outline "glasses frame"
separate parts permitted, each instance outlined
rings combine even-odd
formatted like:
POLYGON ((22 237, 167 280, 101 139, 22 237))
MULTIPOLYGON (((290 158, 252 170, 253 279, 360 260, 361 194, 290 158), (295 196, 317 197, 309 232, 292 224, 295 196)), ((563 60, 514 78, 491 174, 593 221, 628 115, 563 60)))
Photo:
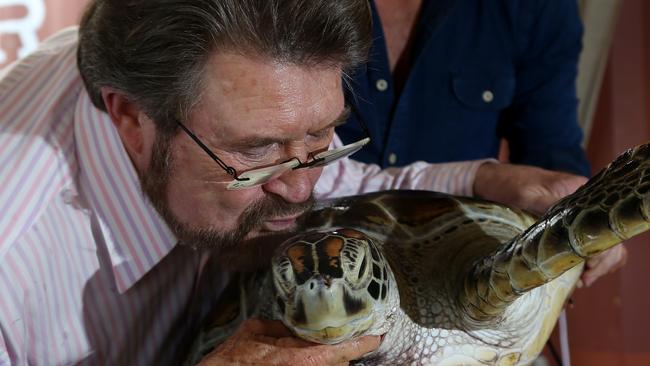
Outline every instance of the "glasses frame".
MULTIPOLYGON (((328 150, 326 147, 323 152, 318 152, 314 155, 315 151, 309 152, 306 161, 302 162, 298 157, 292 157, 280 163, 271 165, 267 167, 254 168, 247 170, 242 173, 238 173, 234 167, 228 165, 222 160, 185 125, 178 119, 174 119, 177 125, 211 158, 216 162, 218 166, 222 169, 237 182, 243 182, 251 180, 247 177, 242 177, 240 175, 250 171, 278 166, 285 164, 292 161, 297 161, 298 164, 289 168, 291 170, 295 170, 312 167, 322 162, 326 158, 316 158, 320 153, 330 151, 337 149, 328 150)), ((356 142, 345 146, 361 145, 354 151, 346 155, 347 157, 360 149, 360 148, 371 140, 369 131, 358 110, 352 106, 350 108, 365 133, 365 137, 356 142)), ((256 186, 257 184, 252 186, 244 187, 245 188, 256 186)))

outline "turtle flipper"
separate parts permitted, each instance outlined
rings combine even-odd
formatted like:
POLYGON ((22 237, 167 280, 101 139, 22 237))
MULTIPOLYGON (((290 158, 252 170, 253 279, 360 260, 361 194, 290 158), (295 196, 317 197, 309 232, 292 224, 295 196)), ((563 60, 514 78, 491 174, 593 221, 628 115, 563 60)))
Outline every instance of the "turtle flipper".
MULTIPOLYGON (((650 229, 650 143, 630 150, 621 156, 591 182, 578 192, 589 199, 583 210, 579 211, 574 216, 565 218, 566 224, 570 225, 571 239, 572 246, 577 254, 583 257, 589 257, 599 253, 627 239, 650 229)), ((581 207, 580 202, 576 202, 577 207, 581 207)))
POLYGON ((495 255, 483 259, 477 263, 465 282, 465 288, 460 299, 462 306, 472 318, 478 321, 489 320, 502 314, 506 307, 525 292, 553 280, 590 257, 594 256, 620 243, 624 240, 650 229, 650 144, 646 144, 627 151, 582 187, 553 206, 538 222, 498 251, 495 255))

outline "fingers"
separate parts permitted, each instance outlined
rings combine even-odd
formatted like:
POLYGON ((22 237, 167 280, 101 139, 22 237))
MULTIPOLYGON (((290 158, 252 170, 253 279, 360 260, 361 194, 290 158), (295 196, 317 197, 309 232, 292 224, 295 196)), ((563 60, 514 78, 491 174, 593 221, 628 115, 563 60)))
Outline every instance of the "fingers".
POLYGON ((573 192, 587 181, 585 177, 528 166, 509 164, 484 163, 477 169, 473 186, 475 196, 517 207, 538 214, 542 214, 559 199, 573 192))
POLYGON ((280 353, 271 355, 264 360, 270 365, 281 364, 289 364, 287 360, 300 360, 300 365, 311 366, 338 365, 347 365, 350 361, 361 358, 364 355, 374 350, 379 346, 380 338, 377 336, 367 336, 333 345, 318 345, 311 343, 307 347, 295 348, 286 348, 280 353))
POLYGON ((610 271, 611 272, 615 271, 621 268, 627 263, 628 253, 627 248, 623 245, 622 244, 617 247, 620 251, 619 260, 618 260, 610 271))
POLYGON ((586 264, 586 269, 581 278, 581 280, 587 287, 591 285, 600 277, 606 274, 611 273, 619 269, 626 263, 627 257, 627 249, 622 244, 606 251, 588 260, 586 264))
POLYGON ((224 364, 255 365, 259 364, 272 365, 302 365, 313 366, 346 365, 351 361, 360 358, 364 355, 376 349, 380 343, 380 336, 370 336, 362 337, 335 345, 322 345, 309 342, 293 337, 290 332, 281 322, 257 319, 250 319, 243 322, 235 334, 204 359, 206 365, 215 364, 224 364))
POLYGON ((293 337, 293 335, 289 329, 281 322, 276 320, 269 320, 254 318, 248 319, 242 323, 239 330, 249 333, 257 335, 262 335, 275 338, 289 337, 293 337))
POLYGON ((353 342, 350 346, 359 353, 354 353, 354 355, 359 355, 351 359, 359 358, 364 355, 377 349, 381 342, 381 336, 365 336, 363 337, 357 338, 352 341, 353 342))
POLYGON ((324 352, 320 353, 323 363, 328 365, 332 364, 345 363, 359 358, 368 353, 377 349, 380 344, 380 336, 365 336, 351 340, 332 346, 323 345, 315 347, 328 348, 328 352, 324 352))
POLYGON ((554 173, 558 175, 553 178, 550 189, 551 191, 558 199, 573 193, 580 187, 586 183, 588 179, 586 177, 573 175, 565 173, 554 173))
POLYGON ((542 182, 541 186, 535 188, 534 186, 529 189, 528 193, 533 196, 531 198, 532 203, 530 209, 534 213, 541 215, 546 212, 549 208, 561 199, 575 191, 587 181, 585 177, 573 175, 565 173, 545 171, 546 175, 542 182))
POLYGON ((519 205, 521 207, 535 214, 540 216, 544 214, 548 209, 560 199, 560 197, 550 194, 543 193, 538 196, 530 198, 528 203, 523 203, 519 205))
POLYGON ((259 336, 261 341, 280 347, 287 348, 301 348, 313 346, 315 344, 295 337, 284 337, 278 338, 263 336, 259 336))

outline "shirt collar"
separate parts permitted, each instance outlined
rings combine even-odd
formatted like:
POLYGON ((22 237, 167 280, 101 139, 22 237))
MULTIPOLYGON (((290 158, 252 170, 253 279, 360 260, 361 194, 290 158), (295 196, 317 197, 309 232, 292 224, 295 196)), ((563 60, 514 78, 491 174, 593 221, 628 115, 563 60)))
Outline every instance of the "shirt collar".
POLYGON ((80 167, 80 183, 97 219, 105 243, 108 250, 117 287, 120 293, 124 293, 166 256, 176 244, 177 240, 161 217, 143 193, 136 171, 109 116, 93 106, 86 91, 82 91, 76 105, 75 116, 75 141, 80 167))

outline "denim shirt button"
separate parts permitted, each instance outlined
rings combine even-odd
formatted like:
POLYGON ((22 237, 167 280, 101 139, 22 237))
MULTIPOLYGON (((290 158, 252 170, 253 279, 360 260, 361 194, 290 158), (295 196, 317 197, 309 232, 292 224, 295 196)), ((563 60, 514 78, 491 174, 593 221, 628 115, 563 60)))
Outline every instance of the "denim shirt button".
POLYGON ((390 153, 388 157, 388 162, 392 165, 394 165, 397 161, 397 157, 395 153, 390 153))
POLYGON ((376 82, 376 87, 378 91, 386 91, 388 87, 388 82, 384 79, 378 79, 376 82))
POLYGON ((482 95, 483 102, 490 103, 494 100, 494 95, 492 91, 488 90, 485 90, 482 95))

